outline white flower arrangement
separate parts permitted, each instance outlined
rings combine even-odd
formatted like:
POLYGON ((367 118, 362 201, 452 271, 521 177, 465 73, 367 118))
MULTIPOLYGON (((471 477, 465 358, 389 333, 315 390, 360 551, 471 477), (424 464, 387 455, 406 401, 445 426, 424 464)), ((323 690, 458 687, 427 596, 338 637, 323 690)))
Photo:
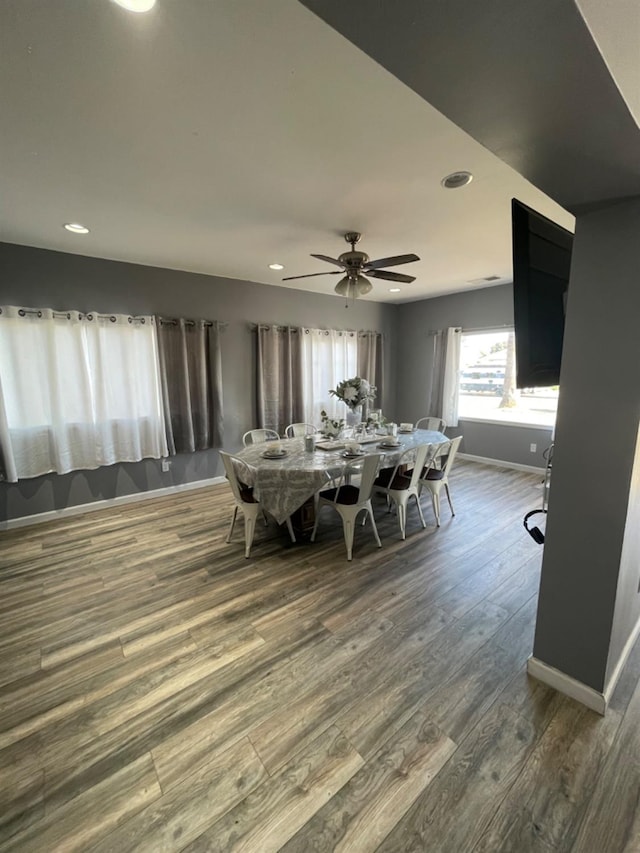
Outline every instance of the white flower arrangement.
POLYGON ((329 394, 335 396, 343 402, 353 411, 367 401, 375 398, 377 389, 366 380, 357 376, 350 379, 344 380, 340 382, 335 390, 330 390, 329 394))

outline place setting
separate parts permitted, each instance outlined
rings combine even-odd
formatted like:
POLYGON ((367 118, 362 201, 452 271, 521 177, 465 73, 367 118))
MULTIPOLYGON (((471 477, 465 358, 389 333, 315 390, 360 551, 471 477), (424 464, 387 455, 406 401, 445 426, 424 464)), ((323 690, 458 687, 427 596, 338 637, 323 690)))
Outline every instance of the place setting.
POLYGON ((392 436, 390 436, 385 439, 382 439, 378 444, 379 448, 392 449, 396 449, 402 447, 403 445, 398 439, 392 436))
POLYGON ((365 450, 361 448, 360 443, 355 441, 346 441, 344 451, 342 452, 342 456, 347 459, 352 459, 361 457, 365 455, 365 450))
POLYGON ((266 449, 261 453, 261 456, 266 459, 280 459, 287 455, 287 450, 280 445, 274 443, 274 446, 266 449))

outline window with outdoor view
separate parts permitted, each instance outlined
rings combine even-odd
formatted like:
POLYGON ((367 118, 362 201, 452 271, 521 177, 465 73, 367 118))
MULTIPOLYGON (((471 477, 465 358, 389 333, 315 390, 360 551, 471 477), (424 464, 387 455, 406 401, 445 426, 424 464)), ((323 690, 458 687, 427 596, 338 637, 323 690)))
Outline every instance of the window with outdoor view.
POLYGON ((513 329, 462 333, 459 379, 459 418, 488 420, 499 422, 540 426, 554 426, 559 392, 559 387, 516 389, 515 337, 513 329))

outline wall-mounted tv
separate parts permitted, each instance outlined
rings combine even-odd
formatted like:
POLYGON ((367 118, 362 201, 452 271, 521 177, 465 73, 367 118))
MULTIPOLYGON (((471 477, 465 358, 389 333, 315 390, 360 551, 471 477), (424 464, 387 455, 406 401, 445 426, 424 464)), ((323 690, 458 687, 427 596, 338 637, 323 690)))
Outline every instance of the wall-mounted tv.
POLYGON ((514 318, 516 353, 516 383, 518 388, 546 387, 559 384, 567 293, 573 237, 572 233, 513 198, 512 203, 512 227, 514 318))

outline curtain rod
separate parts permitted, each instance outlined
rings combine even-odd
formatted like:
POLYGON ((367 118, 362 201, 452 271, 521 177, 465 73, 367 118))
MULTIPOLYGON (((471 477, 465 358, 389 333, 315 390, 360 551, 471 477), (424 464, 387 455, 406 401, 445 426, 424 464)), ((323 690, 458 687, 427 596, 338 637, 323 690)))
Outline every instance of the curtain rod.
MULTIPOLYGON (((228 323, 224 321, 216 321, 204 320, 203 322, 204 326, 209 327, 216 326, 220 329, 225 329, 228 325, 228 323)), ((180 318, 171 318, 157 317, 160 324, 167 325, 177 325, 180 318)), ((184 322, 186 326, 194 326, 198 321, 189 319, 185 319, 184 322)))
POLYGON ((309 327, 289 326, 285 325, 262 323, 249 323, 250 330, 265 329, 270 329, 274 328, 278 330, 286 330, 296 332, 305 331, 305 333, 312 331, 324 332, 328 333, 332 331, 338 332, 342 334, 374 334, 383 336, 383 333, 377 330, 332 329, 312 329, 309 327))
POLYGON ((249 327, 251 330, 266 329, 271 329, 273 328, 277 330, 299 332, 301 329, 301 327, 276 324, 262 323, 249 323, 249 327))
POLYGON ((513 324, 494 324, 494 325, 483 327, 462 328, 461 331, 469 333, 478 333, 496 331, 502 330, 508 328, 513 328, 513 324))
MULTIPOLYGON (((82 312, 74 310, 72 311, 58 311, 52 310, 51 314, 55 318, 64 318, 71 319, 72 313, 77 315, 79 319, 86 319, 90 321, 95 318, 116 322, 117 318, 115 314, 94 314, 91 312, 82 312)), ((41 318, 43 315, 43 309, 35 309, 19 308, 18 315, 22 317, 29 315, 37 316, 41 318)), ((131 321, 135 321, 144 322, 144 316, 124 315, 131 321)))
MULTIPOLYGON (((56 318, 64 318, 71 319, 72 313, 78 315, 79 319, 87 319, 90 321, 94 319, 110 320, 115 323, 117 318, 115 314, 96 314, 77 311, 57 311, 53 310, 52 315, 56 318)), ((43 309, 20 308, 17 313, 23 317, 29 315, 43 317, 43 309)), ((215 325, 221 329, 226 328, 228 324, 223 321, 215 321, 205 320, 203 325, 210 327, 215 325)), ((180 321, 176 318, 165 318, 157 316, 158 323, 175 325, 180 321)), ((139 316, 126 314, 122 316, 127 316, 131 322, 135 321, 144 322, 144 316, 139 316)), ((189 326, 195 325, 197 321, 186 319, 185 324, 189 326)))
POLYGON ((452 327, 446 327, 445 329, 433 330, 429 330, 428 332, 428 336, 434 336, 439 334, 442 332, 447 330, 447 328, 452 328, 456 331, 462 332, 463 331, 462 327, 456 326, 452 327))
MULTIPOLYGON (((513 329, 513 324, 498 324, 485 327, 466 327, 454 326, 455 329, 464 333, 479 333, 497 331, 504 329, 513 329)), ((444 331, 441 329, 439 330, 429 330, 428 335, 432 336, 444 331)))

